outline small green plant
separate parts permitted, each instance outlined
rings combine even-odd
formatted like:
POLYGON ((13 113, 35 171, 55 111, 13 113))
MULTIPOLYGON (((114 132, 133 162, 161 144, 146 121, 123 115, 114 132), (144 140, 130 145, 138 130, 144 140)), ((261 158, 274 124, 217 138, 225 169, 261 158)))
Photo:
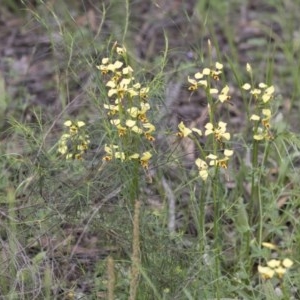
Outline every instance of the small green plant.
POLYGON ((64 155, 66 159, 76 159, 80 160, 82 159, 82 155, 88 150, 88 146, 90 143, 89 136, 86 134, 79 132, 81 127, 85 126, 85 123, 82 121, 73 122, 69 120, 64 123, 65 126, 69 127, 69 133, 67 133, 63 134, 58 142, 58 152, 63 155, 64 155))
MULTIPOLYGON (((299 88, 295 88, 291 102, 284 102, 281 92, 287 85, 270 75, 271 70, 282 67, 269 59, 265 72, 254 70, 262 67, 254 61, 241 68, 229 16, 225 18, 221 29, 219 19, 225 12, 234 14, 237 3, 212 1, 208 5, 199 2, 193 6, 193 16, 189 16, 189 4, 184 8, 187 27, 194 27, 193 18, 199 14, 202 28, 209 28, 212 43, 189 46, 184 56, 174 62, 171 57, 180 47, 168 48, 175 36, 171 36, 165 23, 159 23, 165 28, 164 51, 153 51, 160 41, 153 38, 147 48, 156 55, 152 61, 143 62, 143 57, 135 52, 135 43, 143 44, 148 39, 137 35, 137 3, 124 2, 124 7, 117 1, 111 0, 102 4, 101 8, 84 6, 85 18, 76 15, 76 7, 68 10, 69 1, 50 3, 39 2, 36 9, 31 4, 29 12, 47 29, 53 53, 67 58, 64 64, 55 68, 61 111, 48 119, 42 113, 33 112, 35 122, 26 119, 10 118, 10 128, 3 133, 0 161, 3 173, 0 184, 0 295, 9 299, 183 299, 298 299, 300 278, 298 272, 300 237, 298 231, 300 136, 288 126, 299 117, 288 121, 283 107, 291 104, 290 109, 299 112, 296 102, 299 88), (218 43, 219 30, 227 38, 229 50, 224 56, 218 43), (71 76, 78 86, 80 97, 72 97, 71 76), (183 107, 190 105, 196 110, 185 116, 183 107), (181 98, 179 104, 173 98, 181 98)), ((166 16, 174 23, 180 0, 164 4, 151 0, 146 10, 160 13, 144 20, 143 32, 155 33, 159 25, 155 24, 166 16)), ((6 94, 6 80, 0 79, 2 119, 9 110, 12 100, 6 94)), ((283 54, 290 61, 298 42, 293 39, 293 46, 285 44, 283 54)), ((207 37, 196 25, 191 40, 204 41, 207 37)), ((298 70, 294 66, 293 81, 297 82, 298 70)), ((287 35, 296 39, 297 30, 287 35)), ((280 38, 272 36, 270 44, 280 38)))
POLYGON ((140 83, 135 81, 134 75, 134 71, 130 65, 123 66, 128 60, 125 48, 114 45, 112 51, 115 52, 123 58, 123 62, 118 60, 111 62, 109 58, 102 58, 102 64, 97 67, 103 75, 109 76, 106 85, 109 88, 108 95, 110 102, 109 104, 104 104, 104 109, 109 110, 107 114, 110 118, 111 125, 116 127, 120 141, 120 145, 114 145, 106 146, 105 150, 107 154, 103 159, 107 161, 116 158, 122 161, 131 160, 139 160, 141 165, 147 169, 149 160, 152 155, 149 150, 139 154, 139 151, 141 142, 139 138, 143 137, 146 141, 151 142, 155 140, 152 134, 155 130, 155 126, 147 119, 147 112, 151 107, 147 102, 149 87, 143 87, 140 83))

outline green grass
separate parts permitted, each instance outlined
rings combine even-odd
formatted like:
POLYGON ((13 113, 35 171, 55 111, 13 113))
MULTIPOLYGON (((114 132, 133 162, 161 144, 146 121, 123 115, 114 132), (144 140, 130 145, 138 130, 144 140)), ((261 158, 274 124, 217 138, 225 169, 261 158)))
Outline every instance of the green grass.
POLYGON ((1 140, 0 221, 0 295, 6 299, 118 299, 298 299, 300 235, 298 231, 300 198, 299 183, 299 99, 297 53, 298 41, 297 14, 298 4, 267 1, 263 10, 248 8, 250 21, 239 14, 246 7, 239 1, 210 1, 208 6, 199 1, 179 14, 176 2, 163 6, 160 2, 122 1, 110 0, 96 7, 72 1, 56 1, 54 7, 40 1, 35 7, 25 2, 28 25, 35 24, 48 38, 53 56, 54 82, 48 83, 57 93, 57 110, 44 106, 31 108, 30 119, 22 98, 28 91, 20 90, 19 98, 13 99, 0 76, 1 140), (97 70, 104 57, 109 57, 112 63, 119 60, 133 67, 135 81, 150 89, 147 102, 136 96, 131 99, 126 93, 114 116, 108 116, 109 109, 103 105, 114 104, 115 96, 108 96, 109 88, 105 85, 111 78, 97 70), (123 137, 110 119, 129 120, 127 108, 149 102, 149 109, 145 112, 148 122, 155 125, 154 143, 137 133, 129 125, 123 137), (213 68, 218 60, 224 65, 219 81, 208 78, 208 87, 221 89, 228 83, 231 97, 228 103, 217 103, 207 88, 199 87, 197 92, 190 92, 188 78, 208 67, 213 68), (272 259, 290 258, 294 264, 282 278, 263 279, 258 270, 258 265, 264 266, 272 259), (222 165, 208 166, 208 179, 202 180, 195 162, 198 157, 209 163, 208 154, 220 156, 224 149, 234 149, 234 154, 228 157, 228 169, 223 169, 222 165), (256 86, 261 82, 275 86, 274 97, 264 103, 242 88, 244 82, 256 86), (205 134, 207 122, 216 124, 220 121, 226 122, 230 139, 205 134), (135 153, 151 152, 148 169, 141 166, 138 158, 121 160, 114 157, 118 151, 123 151, 126 158, 135 153), (265 118, 261 109, 271 109, 270 129, 264 128, 260 121, 249 121, 253 113, 265 118), (202 137, 195 133, 185 137, 178 137, 178 125, 182 120, 186 127, 201 129, 202 137), (82 160, 66 159, 66 154, 77 149, 84 138, 89 148, 81 153, 82 160), (64 126, 65 120, 82 121, 86 124, 76 129, 73 136, 69 126, 64 126), (62 134, 71 134, 66 144, 67 153, 58 152, 62 134), (118 57, 115 51, 116 41, 119 47, 125 45, 127 53, 118 57), (259 127, 272 137, 255 140, 252 136, 260 134, 259 127), (282 11, 292 12, 290 19, 278 18, 282 11), (133 209, 137 199, 142 203, 139 214, 133 209), (273 250, 263 246, 264 241, 277 245, 273 250), (119 147, 108 154, 106 145, 119 147), (251 63, 252 73, 246 72, 246 62, 251 63), (244 37, 243 27, 254 31, 244 37), (104 162, 103 157, 112 155, 112 159, 104 162), (144 4, 149 13, 140 10, 144 4), (137 280, 131 280, 134 272, 137 280), (208 102, 210 107, 205 115, 208 102))

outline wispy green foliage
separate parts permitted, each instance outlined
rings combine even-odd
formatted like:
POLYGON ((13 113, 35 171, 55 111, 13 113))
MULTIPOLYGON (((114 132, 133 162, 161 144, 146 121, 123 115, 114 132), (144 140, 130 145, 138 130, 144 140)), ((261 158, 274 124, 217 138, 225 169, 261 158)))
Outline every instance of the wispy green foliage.
MULTIPOLYGON (((282 35, 276 34, 261 19, 260 11, 256 10, 258 22, 248 20, 251 7, 236 1, 196 1, 183 7, 184 14, 177 20, 180 2, 104 1, 100 7, 73 1, 39 2, 34 5, 26 3, 28 17, 34 17, 48 35, 53 56, 58 110, 49 112, 46 105, 31 111, 32 117, 14 118, 9 112, 12 108, 4 74, 0 79, 0 116, 5 127, 0 159, 2 174, 0 185, 0 295, 9 299, 173 299, 284 299, 299 298, 299 227, 299 164, 300 142, 298 118, 299 105, 295 102, 300 90, 287 84, 297 79, 298 66, 290 64, 291 72, 284 77, 284 66, 277 62, 279 48, 282 61, 292 62, 292 43, 297 47, 297 27, 293 42, 281 45, 280 38, 285 40, 293 24, 280 23, 282 35), (244 28, 252 30, 250 45, 244 41, 250 38, 238 32, 244 28), (191 34, 185 46, 176 44, 178 35, 183 38, 191 34), (142 18, 143 36, 136 36, 142 18), (267 37, 267 42, 258 35, 258 31, 267 37), (163 27, 158 40, 157 27, 163 27), (169 29, 175 23, 176 32, 169 29), (143 7, 140 18, 136 13, 143 7)), ((267 12, 277 9, 295 8, 293 4, 279 4, 275 7, 270 1, 265 6, 267 12)))

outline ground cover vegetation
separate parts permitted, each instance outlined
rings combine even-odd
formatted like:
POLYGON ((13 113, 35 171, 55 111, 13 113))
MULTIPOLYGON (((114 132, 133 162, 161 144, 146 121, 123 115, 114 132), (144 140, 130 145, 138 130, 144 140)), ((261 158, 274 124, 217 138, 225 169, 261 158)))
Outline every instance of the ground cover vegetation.
POLYGON ((1 8, 0 112, 1 140, 0 221, 0 299, 268 299, 300 299, 299 250, 300 246, 299 219, 300 206, 299 63, 300 33, 297 24, 300 8, 296 1, 179 1, 120 1, 116 0, 94 1, 5 1, 1 8))

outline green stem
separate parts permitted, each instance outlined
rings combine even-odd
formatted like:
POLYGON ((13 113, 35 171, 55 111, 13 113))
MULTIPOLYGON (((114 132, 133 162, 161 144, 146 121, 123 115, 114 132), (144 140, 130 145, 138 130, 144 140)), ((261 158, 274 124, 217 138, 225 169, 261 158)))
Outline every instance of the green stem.
POLYGON ((257 140, 253 140, 252 162, 252 175, 251 186, 251 196, 249 208, 250 226, 255 225, 255 224, 257 220, 256 214, 259 210, 259 200, 258 185, 259 183, 257 171, 258 165, 258 147, 259 143, 257 140))
MULTIPOLYGON (((213 228, 214 236, 214 245, 215 267, 215 275, 217 279, 221 278, 220 262, 221 262, 220 258, 221 254, 221 233, 219 224, 220 220, 220 210, 219 187, 220 183, 219 178, 219 167, 215 165, 215 172, 212 183, 213 206, 214 208, 214 230, 213 228)), ((210 84, 209 82, 206 92, 209 108, 208 106, 209 117, 210 123, 215 127, 215 105, 213 100, 209 92, 210 90, 210 84)), ((217 156, 218 148, 218 143, 214 137, 212 137, 213 154, 217 156)), ((215 280, 216 296, 218 300, 220 297, 219 280, 215 280)))
POLYGON ((205 239, 206 235, 205 230, 205 193, 201 191, 200 204, 198 218, 198 227, 199 245, 199 251, 201 254, 204 253, 204 247, 206 243, 205 239))
MULTIPOLYGON (((221 217, 220 219, 220 214, 219 183, 220 185, 219 178, 219 169, 216 165, 215 170, 215 172, 214 176, 212 190, 213 188, 213 195, 214 217, 214 246, 215 264, 216 278, 221 278, 220 266, 221 246, 221 233, 219 224, 221 217)), ((219 293, 219 280, 216 280, 216 292, 217 298, 218 300, 220 296, 219 293)))
MULTIPOLYGON (((257 239, 257 240, 260 246, 262 242, 263 223, 263 210, 262 201, 259 188, 257 188, 258 209, 259 213, 258 220, 259 225, 257 239)), ((269 152, 270 144, 267 140, 266 144, 267 142, 265 149, 263 158, 262 163, 261 165, 264 166, 266 161, 267 161, 269 152)), ((261 174, 259 174, 258 177, 259 177, 257 182, 258 182, 262 181, 260 180, 261 174)))
POLYGON ((134 204, 139 197, 139 163, 136 161, 134 161, 134 163, 132 167, 132 171, 129 173, 132 176, 129 189, 130 189, 129 193, 130 197, 130 201, 134 206, 134 204))
POLYGON ((127 34, 129 23, 129 14, 130 16, 129 9, 129 0, 126 0, 125 3, 125 19, 124 30, 122 42, 123 44, 125 43, 125 39, 127 34))

